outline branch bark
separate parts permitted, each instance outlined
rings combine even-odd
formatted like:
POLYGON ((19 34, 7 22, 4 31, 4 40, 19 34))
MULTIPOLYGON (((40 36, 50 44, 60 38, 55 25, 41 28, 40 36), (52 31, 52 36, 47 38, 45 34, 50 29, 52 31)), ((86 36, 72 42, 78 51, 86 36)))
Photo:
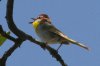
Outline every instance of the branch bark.
POLYGON ((35 44, 39 45, 43 50, 44 48, 47 49, 52 56, 53 57, 58 61, 59 61, 59 63, 63 66, 67 66, 67 65, 58 53, 57 51, 49 46, 42 42, 40 42, 36 40, 31 36, 25 33, 21 30, 18 28, 17 27, 14 22, 13 17, 13 10, 14 0, 8 0, 7 3, 6 17, 7 23, 10 30, 11 31, 15 34, 18 38, 15 39, 14 37, 6 35, 3 29, 2 30, 2 26, 0 26, 0 32, 1 30, 0 34, 5 37, 9 39, 14 42, 14 44, 10 49, 9 47, 9 51, 8 49, 2 57, 1 59, 0 57, 0 66, 6 66, 6 62, 9 57, 10 55, 11 57, 11 55, 24 41, 28 40, 34 43, 35 44))

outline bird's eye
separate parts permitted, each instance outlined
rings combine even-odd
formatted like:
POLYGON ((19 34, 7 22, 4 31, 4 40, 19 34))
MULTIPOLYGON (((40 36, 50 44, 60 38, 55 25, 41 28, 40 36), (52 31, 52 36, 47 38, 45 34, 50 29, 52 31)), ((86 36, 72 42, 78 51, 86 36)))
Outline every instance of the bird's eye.
POLYGON ((43 18, 43 16, 39 16, 38 18, 41 19, 39 18, 43 18))
POLYGON ((40 15, 38 18, 40 19, 40 15))

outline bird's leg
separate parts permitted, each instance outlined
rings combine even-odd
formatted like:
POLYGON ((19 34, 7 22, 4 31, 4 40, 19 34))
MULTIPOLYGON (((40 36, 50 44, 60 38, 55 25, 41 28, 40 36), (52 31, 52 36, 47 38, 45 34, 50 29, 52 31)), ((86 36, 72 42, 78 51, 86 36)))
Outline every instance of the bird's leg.
MULTIPOLYGON (((55 38, 52 39, 47 42, 46 43, 46 47, 49 43, 50 42, 51 42, 57 39, 55 38)), ((57 51, 59 50, 63 43, 61 43, 59 47, 58 46, 57 51)))
POLYGON ((62 45, 62 42, 57 49, 57 52, 59 50, 62 45))

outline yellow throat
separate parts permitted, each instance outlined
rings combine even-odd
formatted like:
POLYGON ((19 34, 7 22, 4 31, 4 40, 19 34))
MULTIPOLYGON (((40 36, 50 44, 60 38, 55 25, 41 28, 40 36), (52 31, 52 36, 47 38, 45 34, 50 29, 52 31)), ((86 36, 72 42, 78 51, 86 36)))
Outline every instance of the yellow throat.
POLYGON ((35 30, 37 29, 38 25, 39 25, 41 20, 40 19, 36 19, 38 20, 35 20, 32 24, 35 30))

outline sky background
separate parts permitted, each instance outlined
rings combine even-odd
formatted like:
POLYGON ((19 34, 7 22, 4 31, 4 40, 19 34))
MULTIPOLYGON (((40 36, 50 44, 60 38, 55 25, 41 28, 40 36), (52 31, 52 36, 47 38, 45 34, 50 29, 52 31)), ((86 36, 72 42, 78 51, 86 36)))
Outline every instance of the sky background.
MULTIPOLYGON (((100 0, 15 0, 14 7, 14 15, 13 15, 16 26, 28 34, 32 36, 37 39, 38 39, 37 35, 36 35, 32 26, 33 25, 27 24, 32 21, 30 18, 37 17, 39 14, 44 13, 48 14, 50 17, 53 24, 60 30, 65 34, 71 38, 83 43, 91 48, 91 49, 89 52, 85 50, 84 49, 72 44, 73 45, 68 46, 64 45, 59 49, 59 53, 67 64, 70 66, 100 66, 100 0)), ((21 46, 21 47, 16 49, 14 53, 9 57, 6 64, 7 64, 6 66, 45 66, 62 66, 54 59, 56 58, 52 58, 52 57, 46 49, 44 52, 44 50, 39 47, 41 46, 35 45, 35 44, 28 41, 25 41, 21 46)), ((6 0, 2 0, 0 3, 0 23, 3 27, 5 31, 9 31, 5 18, 6 6, 6 0)), ((13 44, 13 42, 9 40, 7 40, 0 48, 0 56, 2 56, 6 50, 8 50, 13 44)), ((56 49, 60 45, 49 45, 52 47, 56 49)), ((17 37, 13 34, 10 34, 15 37, 17 37)))

